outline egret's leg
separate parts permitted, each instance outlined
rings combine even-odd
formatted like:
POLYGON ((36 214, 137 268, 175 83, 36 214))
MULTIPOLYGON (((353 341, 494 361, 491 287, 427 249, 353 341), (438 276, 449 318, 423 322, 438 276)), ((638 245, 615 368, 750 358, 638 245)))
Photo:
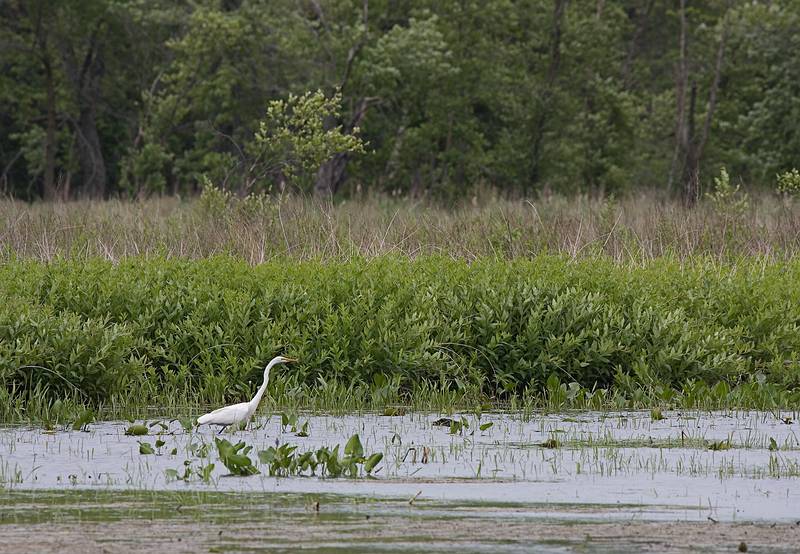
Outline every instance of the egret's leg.
POLYGON ((219 430, 217 434, 221 434, 228 426, 226 425, 221 425, 219 430))

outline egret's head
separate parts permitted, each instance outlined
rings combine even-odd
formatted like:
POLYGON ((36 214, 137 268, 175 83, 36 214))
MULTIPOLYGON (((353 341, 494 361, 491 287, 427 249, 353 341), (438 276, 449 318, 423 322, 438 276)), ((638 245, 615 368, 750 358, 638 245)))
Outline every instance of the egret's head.
POLYGON ((277 356, 271 360, 267 365, 264 370, 265 380, 267 379, 270 371, 274 366, 285 363, 290 363, 298 361, 292 358, 281 356, 277 356))

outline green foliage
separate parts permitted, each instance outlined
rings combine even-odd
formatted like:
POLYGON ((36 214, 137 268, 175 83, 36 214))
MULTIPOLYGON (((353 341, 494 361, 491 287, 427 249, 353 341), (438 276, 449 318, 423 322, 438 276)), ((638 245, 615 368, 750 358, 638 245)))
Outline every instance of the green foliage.
MULTIPOLYGON (((287 100, 276 100, 269 103, 265 118, 260 121, 252 143, 248 144, 247 151, 249 156, 246 180, 256 181, 271 173, 279 173, 295 185, 300 185, 302 176, 313 175, 323 163, 337 154, 364 152, 364 144, 358 136, 358 127, 347 133, 339 125, 328 129, 325 122, 336 119, 340 116, 342 96, 338 92, 329 98, 319 90, 298 96, 290 93, 287 100)), ((245 190, 252 188, 246 185, 245 190)))
POLYGON ((728 75, 738 83, 730 93, 729 112, 722 115, 721 129, 731 137, 721 147, 730 150, 740 162, 742 168, 748 167, 754 178, 767 185, 773 176, 788 170, 796 163, 796 153, 800 147, 800 131, 794 123, 800 111, 800 60, 795 56, 789 56, 785 53, 800 48, 800 36, 796 31, 800 23, 800 7, 796 2, 768 3, 742 3, 734 12, 733 29, 734 50, 728 75))
MULTIPOLYGON (((361 151, 360 135, 370 146, 370 155, 339 158, 355 190, 364 189, 453 197, 487 184, 514 191, 618 191, 666 182, 675 143, 676 102, 675 67, 681 55, 679 9, 660 2, 462 1, 355 2, 350 0, 305 3, 286 0, 214 1, 8 0, 0 3, 0 121, 0 190, 25 199, 117 195, 143 196, 196 193, 204 176, 221 187, 245 195, 292 181, 306 191, 316 167, 335 153, 361 151)), ((687 11, 687 67, 698 86, 697 107, 707 106, 708 84, 715 81, 716 55, 723 26, 726 39, 715 109, 702 162, 704 170, 724 164, 747 182, 766 184, 773 175, 790 169, 800 146, 800 133, 794 123, 800 106, 800 61, 787 53, 800 50, 800 8, 796 1, 770 2, 693 3, 687 11)))
POLYGON ((348 441, 345 446, 344 451, 345 455, 350 456, 357 458, 363 457, 364 453, 363 447, 360 441, 358 434, 354 434, 348 441))
POLYGON ((261 472, 254 466, 252 461, 247 454, 252 450, 252 446, 248 446, 242 440, 234 445, 225 439, 215 438, 215 443, 220 460, 232 475, 245 476, 255 475, 261 472))
POLYGON ((275 447, 271 447, 258 453, 260 462, 269 467, 269 475, 276 476, 316 475, 318 468, 322 477, 337 478, 343 476, 354 478, 358 477, 361 468, 368 475, 372 473, 377 465, 383 458, 383 453, 374 453, 366 457, 359 437, 356 433, 349 439, 344 448, 344 455, 339 454, 339 444, 333 448, 323 447, 313 451, 297 453, 297 446, 286 444, 275 447))
POLYGON ((782 193, 791 196, 795 196, 800 195, 800 171, 794 167, 791 171, 787 171, 776 176, 777 182, 777 190, 782 193))
POLYGON ((452 435, 458 434, 461 435, 465 434, 465 431, 469 428, 469 424, 466 418, 462 416, 457 420, 452 420, 449 427, 449 433, 452 435))
POLYGON ((369 476, 377 465, 383 458, 383 453, 374 453, 367 458, 366 458, 363 464, 364 470, 369 476))
MULTIPOLYGON (((98 260, 53 262, 9 261, 0 268, 0 353, 0 393, 9 415, 16 406, 56 418, 75 399, 87 407, 189 404, 223 404, 250 398, 259 384, 264 363, 281 351, 301 360, 290 368, 280 366, 272 376, 270 391, 276 402, 295 407, 302 399, 324 399, 334 409, 350 404, 377 409, 426 401, 509 401, 516 398, 553 408, 605 406, 616 402, 661 405, 713 403, 745 405, 788 402, 800 383, 800 266, 796 261, 763 265, 755 260, 728 267, 714 262, 657 260, 642 267, 619 266, 602 259, 575 261, 542 255, 532 260, 466 262, 442 258, 401 259, 389 257, 336 263, 275 261, 253 267, 226 257, 198 261, 133 258, 114 264, 98 260)), ((300 434, 309 430, 288 415, 285 423, 300 434)))
POLYGON ((148 435, 149 430, 147 426, 142 424, 135 424, 128 427, 125 432, 125 435, 136 436, 148 435))
POLYGON ((80 415, 76 418, 72 425, 72 429, 76 431, 87 431, 89 423, 92 423, 95 419, 93 411, 89 409, 84 409, 80 415))
POLYGON ((722 451, 729 450, 732 446, 730 438, 725 440, 713 441, 709 444, 709 450, 716 451, 722 451))
POLYGON ((709 201, 716 212, 721 215, 734 218, 739 218, 749 209, 750 205, 749 199, 747 193, 740 192, 740 185, 733 186, 730 181, 730 177, 725 167, 722 167, 719 176, 714 178, 714 190, 710 193, 706 193, 706 197, 709 201))

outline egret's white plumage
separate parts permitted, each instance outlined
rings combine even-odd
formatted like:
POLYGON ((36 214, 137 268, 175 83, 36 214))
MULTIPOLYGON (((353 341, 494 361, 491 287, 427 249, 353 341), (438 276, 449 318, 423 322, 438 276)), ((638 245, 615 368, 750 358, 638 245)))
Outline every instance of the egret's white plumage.
POLYGON ((276 364, 293 362, 297 360, 281 356, 277 356, 270 361, 265 368, 264 373, 264 381, 251 401, 245 402, 223 407, 203 415, 197 419, 197 424, 221 425, 220 431, 230 425, 248 421, 254 414, 266 390, 269 380, 270 371, 276 364))

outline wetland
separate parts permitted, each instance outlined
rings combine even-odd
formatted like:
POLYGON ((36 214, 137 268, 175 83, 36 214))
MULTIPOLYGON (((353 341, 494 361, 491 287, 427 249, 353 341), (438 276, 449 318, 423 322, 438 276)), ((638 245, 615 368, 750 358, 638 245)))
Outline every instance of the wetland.
POLYGON ((445 551, 457 543, 462 551, 590 551, 734 551, 741 544, 790 552, 800 539, 800 426, 793 412, 723 411, 665 411, 659 414, 639 410, 610 412, 582 411, 523 415, 503 412, 449 414, 450 425, 432 425, 439 417, 432 413, 324 415, 302 412, 258 417, 245 429, 216 434, 215 429, 186 427, 178 420, 96 421, 78 430, 62 425, 49 430, 29 425, 4 426, 0 431, 0 471, 4 551, 26 547, 91 552, 106 549, 196 551, 290 550, 301 547, 310 551, 445 551), (321 470, 286 476, 274 475, 260 453, 286 445, 296 446, 295 455, 348 443, 356 434, 364 452, 384 454, 368 476, 362 466, 353 477, 321 477, 321 470), (215 439, 246 443, 257 474, 234 477, 221 461, 215 439))

